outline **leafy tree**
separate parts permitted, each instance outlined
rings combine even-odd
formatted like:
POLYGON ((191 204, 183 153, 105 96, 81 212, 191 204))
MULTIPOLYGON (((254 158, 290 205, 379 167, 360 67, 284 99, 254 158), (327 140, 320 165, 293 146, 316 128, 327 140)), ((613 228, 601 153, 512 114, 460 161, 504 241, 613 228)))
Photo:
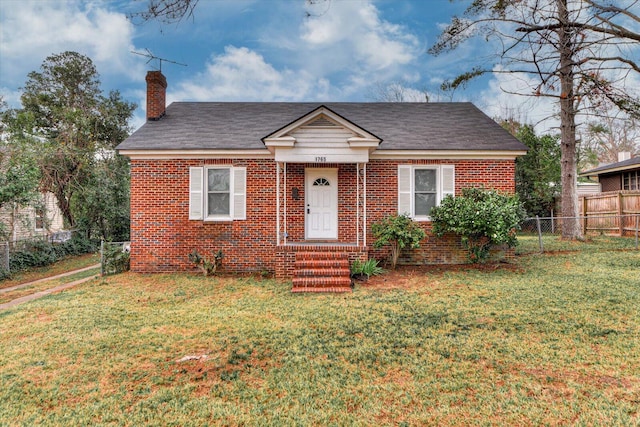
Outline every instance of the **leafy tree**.
POLYGON ((418 248, 421 240, 425 238, 425 233, 416 222, 406 215, 390 215, 377 222, 372 224, 372 233, 375 238, 374 247, 379 248, 386 245, 391 245, 391 257, 392 269, 396 268, 399 256, 401 252, 404 248, 418 248))
POLYGON ((105 158, 96 160, 87 177, 87 181, 81 192, 77 193, 73 200, 74 213, 78 221, 77 227, 85 232, 87 236, 98 236, 108 241, 128 241, 130 221, 129 163, 127 158, 111 154, 105 158))
POLYGON ((26 136, 19 132, 20 126, 14 110, 7 110, 6 105, 0 97, 0 209, 7 208, 11 211, 10 218, 11 224, 0 223, 0 239, 6 239, 14 226, 13 222, 20 218, 13 217, 15 209, 21 206, 31 205, 35 206, 39 201, 39 195, 38 186, 40 175, 36 160, 37 153, 33 151, 26 136))
POLYGON ((450 195, 444 198, 440 205, 432 208, 430 215, 432 219, 434 235, 441 237, 447 233, 454 233, 460 236, 469 253, 469 261, 476 263, 487 261, 492 246, 504 244, 511 248, 517 244, 516 233, 522 220, 527 216, 517 195, 505 195, 492 190, 486 190, 475 188, 469 188, 463 190, 461 195, 454 197, 450 195))
MULTIPOLYGON (((629 73, 640 73, 640 67, 637 62, 637 48, 640 41, 640 33, 630 28, 640 22, 640 17, 637 12, 638 1, 584 0, 473 0, 462 17, 454 16, 430 50, 433 55, 454 50, 470 37, 481 36, 488 41, 496 41, 498 62, 503 66, 475 66, 451 82, 452 89, 464 84, 470 79, 489 72, 524 73, 537 80, 535 86, 519 94, 551 97, 557 100, 560 113, 562 189, 562 214, 566 217, 578 217, 576 185, 577 164, 576 115, 583 109, 592 108, 605 101, 619 109, 640 116, 640 101, 630 88, 625 86, 625 76, 629 73)), ((578 220, 563 220, 563 238, 581 238, 582 231, 578 220)))
POLYGON ((34 201, 38 194, 39 173, 36 162, 36 154, 31 149, 24 136, 15 130, 19 125, 12 110, 1 112, 0 121, 2 125, 2 139, 0 139, 0 209, 7 205, 26 205, 34 201))
MULTIPOLYGON (((98 154, 110 152, 128 133, 128 121, 136 105, 122 100, 118 92, 112 92, 106 97, 102 95, 98 73, 90 58, 75 52, 65 52, 47 57, 41 67, 41 72, 30 72, 21 99, 23 108, 18 115, 25 117, 23 133, 37 137, 38 164, 41 173, 40 188, 54 194, 67 226, 76 227, 80 222, 77 216, 87 212, 84 208, 74 205, 75 201, 86 201, 91 199, 92 185, 96 186, 95 173, 100 168, 98 154)), ((85 216, 82 222, 87 223, 96 219, 85 216)))
POLYGON ((555 205, 555 198, 559 193, 561 184, 560 161, 560 145, 557 136, 547 135, 537 136, 532 126, 517 124, 513 130, 514 135, 529 148, 526 155, 518 158, 516 162, 516 191, 528 215, 549 216, 555 205))

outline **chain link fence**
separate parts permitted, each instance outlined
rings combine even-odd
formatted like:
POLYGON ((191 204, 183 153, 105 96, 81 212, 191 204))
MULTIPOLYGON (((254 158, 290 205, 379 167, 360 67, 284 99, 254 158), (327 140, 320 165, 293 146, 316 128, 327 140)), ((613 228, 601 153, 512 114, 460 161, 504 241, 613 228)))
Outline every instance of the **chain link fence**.
POLYGON ((65 230, 52 233, 32 236, 28 238, 0 242, 0 279, 7 278, 13 273, 27 268, 34 267, 45 266, 62 258, 67 255, 75 255, 95 251, 97 247, 88 240, 78 242, 75 238, 80 234, 75 230, 65 230))
POLYGON ((521 223, 521 229, 518 233, 519 248, 515 252, 522 253, 543 252, 547 251, 603 249, 639 249, 640 214, 630 214, 628 215, 592 215, 576 217, 540 217, 528 218, 521 223), (584 237, 584 242, 575 242, 562 240, 562 227, 566 220, 576 220, 580 223, 584 237))
MULTIPOLYGON (((8 274, 10 271, 10 253, 9 242, 0 243, 0 270, 2 270, 8 274)), ((0 276, 1 278, 4 274, 0 271, 0 276)))

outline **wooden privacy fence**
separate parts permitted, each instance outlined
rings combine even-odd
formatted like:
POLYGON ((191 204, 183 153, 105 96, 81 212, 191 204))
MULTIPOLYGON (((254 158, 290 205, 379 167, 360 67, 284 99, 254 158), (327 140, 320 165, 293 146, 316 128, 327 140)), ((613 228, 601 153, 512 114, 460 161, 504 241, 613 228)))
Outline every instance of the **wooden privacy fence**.
POLYGON ((637 219, 640 214, 640 191, 636 190, 628 190, 624 191, 609 192, 580 197, 582 209, 583 225, 583 232, 586 234, 595 233, 622 236, 631 236, 636 233, 637 225, 637 219))

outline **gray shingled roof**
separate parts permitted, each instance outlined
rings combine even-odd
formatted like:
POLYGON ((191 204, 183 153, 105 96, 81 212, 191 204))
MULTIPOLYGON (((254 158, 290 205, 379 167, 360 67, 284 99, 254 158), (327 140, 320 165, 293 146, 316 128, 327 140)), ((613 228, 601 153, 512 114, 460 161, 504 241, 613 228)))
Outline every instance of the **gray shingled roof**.
POLYGON ((265 147, 261 139, 323 105, 382 140, 379 150, 490 150, 521 151, 527 148, 471 103, 298 103, 196 102, 176 102, 168 106, 165 117, 157 121, 149 121, 118 146, 119 150, 261 149, 265 147))
POLYGON ((601 174, 606 173, 609 171, 621 171, 629 169, 634 169, 634 165, 640 167, 640 157, 636 157, 630 159, 610 164, 605 165, 580 173, 581 176, 592 176, 601 174))

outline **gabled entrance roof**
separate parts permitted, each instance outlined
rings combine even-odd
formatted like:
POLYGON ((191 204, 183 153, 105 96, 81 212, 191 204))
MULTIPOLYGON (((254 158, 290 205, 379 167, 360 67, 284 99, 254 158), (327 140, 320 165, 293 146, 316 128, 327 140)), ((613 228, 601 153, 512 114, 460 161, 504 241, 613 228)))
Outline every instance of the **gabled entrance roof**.
POLYGON ((369 162, 369 153, 375 150, 381 142, 379 138, 336 113, 327 107, 322 105, 262 139, 269 151, 275 154, 275 160, 285 162, 343 163, 356 163, 369 162))

